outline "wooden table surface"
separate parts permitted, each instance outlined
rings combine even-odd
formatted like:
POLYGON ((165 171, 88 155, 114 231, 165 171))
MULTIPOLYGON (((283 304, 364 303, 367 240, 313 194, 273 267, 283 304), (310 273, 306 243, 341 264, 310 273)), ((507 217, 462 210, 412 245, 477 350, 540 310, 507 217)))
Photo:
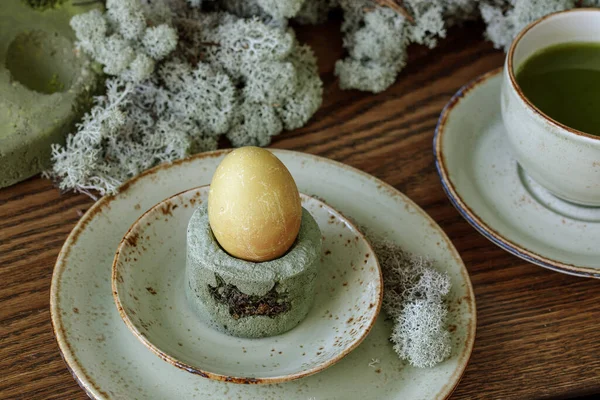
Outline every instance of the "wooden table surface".
MULTIPOLYGON (((568 398, 600 392, 600 285, 598 281, 564 275, 535 266, 506 253, 481 236, 463 220, 445 196, 434 167, 432 140, 437 118, 444 105, 458 88, 478 75, 502 65, 504 55, 482 39, 482 25, 475 23, 451 30, 448 37, 434 50, 417 47, 411 48, 409 63, 394 86, 379 95, 340 90, 332 72, 335 59, 342 55, 341 39, 335 22, 328 26, 299 31, 299 37, 312 45, 318 55, 325 88, 324 105, 304 128, 278 136, 272 146, 306 152, 340 161, 361 169, 391 184, 407 195, 432 216, 447 233, 460 253, 470 273, 476 295, 478 319, 475 346, 468 368, 452 398, 459 399, 519 399, 568 398)), ((36 177, 9 188, 0 189, 0 399, 86 399, 63 362, 51 330, 49 304, 49 291, 54 262, 65 239, 81 215, 94 202, 84 195, 60 194, 49 181, 36 177)))

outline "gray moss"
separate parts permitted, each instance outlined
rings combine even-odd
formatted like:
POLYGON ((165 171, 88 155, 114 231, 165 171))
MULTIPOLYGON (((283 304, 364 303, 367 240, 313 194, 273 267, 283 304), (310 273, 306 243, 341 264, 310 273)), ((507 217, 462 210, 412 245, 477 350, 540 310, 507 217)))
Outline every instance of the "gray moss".
POLYGON ((290 250, 283 256, 275 260, 259 263, 255 263, 234 258, 225 252, 219 245, 210 228, 206 206, 202 206, 194 212, 188 226, 187 242, 186 293, 190 304, 203 319, 218 329, 235 336, 256 338, 280 334, 293 328, 304 319, 312 304, 320 259, 322 240, 318 225, 309 212, 304 209, 298 238, 290 250))

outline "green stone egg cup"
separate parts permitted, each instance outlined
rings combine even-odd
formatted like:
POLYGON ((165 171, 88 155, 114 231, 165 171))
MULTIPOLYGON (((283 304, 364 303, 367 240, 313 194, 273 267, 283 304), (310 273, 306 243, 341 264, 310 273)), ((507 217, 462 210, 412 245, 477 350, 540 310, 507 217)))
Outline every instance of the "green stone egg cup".
POLYGON ((204 203, 194 212, 188 226, 187 235, 187 259, 185 288, 189 302, 203 320, 210 321, 216 328, 234 336, 256 338, 278 335, 292 329, 305 318, 314 300, 316 280, 320 265, 322 239, 318 224, 307 210, 303 209, 301 225, 296 241, 286 254, 274 260, 256 263, 235 258, 224 251, 215 238, 210 227, 207 207, 204 203))

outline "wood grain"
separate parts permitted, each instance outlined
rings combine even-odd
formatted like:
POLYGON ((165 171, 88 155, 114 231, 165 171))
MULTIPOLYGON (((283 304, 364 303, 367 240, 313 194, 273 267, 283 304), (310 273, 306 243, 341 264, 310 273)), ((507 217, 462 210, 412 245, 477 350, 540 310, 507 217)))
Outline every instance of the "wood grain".
MULTIPOLYGON (((457 399, 519 399, 568 398, 600 392, 600 317, 599 282, 555 273, 527 263, 504 252, 481 236, 463 220, 445 197, 434 167, 432 151, 433 132, 440 110, 458 88, 480 74, 502 65, 504 55, 482 40, 482 27, 477 23, 454 29, 434 51, 418 47, 410 48, 410 61, 394 86, 379 95, 339 90, 333 72, 334 60, 342 54, 340 37, 335 22, 312 30, 301 29, 298 36, 316 49, 325 86, 325 103, 308 125, 301 129, 280 135, 273 143, 274 147, 298 150, 331 158, 361 169, 395 186, 427 211, 444 229, 457 247, 471 274, 478 304, 478 328, 474 352, 466 372, 453 397, 457 399)), ((63 242, 80 216, 93 202, 83 195, 61 194, 47 181, 37 177, 0 191, 0 399, 86 399, 85 395, 72 378, 61 359, 50 325, 49 292, 53 264, 63 242)))

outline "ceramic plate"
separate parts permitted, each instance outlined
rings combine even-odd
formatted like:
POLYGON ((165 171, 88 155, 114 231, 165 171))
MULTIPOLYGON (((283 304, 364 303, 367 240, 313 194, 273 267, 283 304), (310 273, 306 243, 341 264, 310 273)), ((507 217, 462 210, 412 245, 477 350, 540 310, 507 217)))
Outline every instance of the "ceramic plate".
POLYGON ((600 236, 600 208, 578 206, 559 200, 529 178, 519 166, 511 153, 502 121, 500 101, 500 90, 502 81, 501 68, 484 75, 462 88, 450 101, 440 116, 434 140, 436 163, 445 191, 454 205, 467 221, 488 239, 507 251, 528 261, 553 270, 575 275, 600 278, 600 248, 597 241, 600 236))
POLYGON ((382 302, 383 286, 380 268, 369 242, 349 221, 326 204, 302 194, 302 205, 318 223, 323 237, 322 257, 317 277, 314 304, 305 319, 297 326, 284 334, 258 339, 237 338, 218 331, 202 322, 188 302, 185 293, 186 247, 187 225, 196 207, 208 200, 209 185, 180 193, 159 203, 138 219, 121 241, 113 264, 112 285, 116 304, 125 322, 136 336, 149 348, 166 361, 180 368, 207 378, 236 383, 275 383, 301 378, 318 372, 340 360, 362 342, 375 322, 382 302))
POLYGON ((269 385, 241 385, 205 379, 182 370, 160 359, 133 336, 119 316, 111 294, 111 264, 119 242, 134 221, 155 204, 173 194, 209 183, 217 166, 227 151, 200 154, 189 159, 152 169, 123 185, 118 195, 103 197, 83 216, 67 240, 59 255, 52 280, 51 297, 52 321, 59 346, 66 362, 80 384, 92 398, 99 399, 269 399, 304 400, 311 399, 378 399, 382 400, 443 399, 448 397, 460 379, 471 353, 475 335, 476 320, 475 301, 468 274, 456 250, 438 225, 409 199, 385 183, 357 170, 339 163, 302 153, 273 150, 293 175, 300 191, 323 199, 333 207, 377 233, 400 243, 408 251, 428 257, 442 270, 447 270, 452 281, 452 290, 449 296, 449 323, 452 331, 453 351, 448 360, 431 369, 419 369, 406 365, 398 359, 388 339, 391 332, 391 323, 381 314, 366 339, 352 352, 337 364, 315 375, 294 381, 269 385))

